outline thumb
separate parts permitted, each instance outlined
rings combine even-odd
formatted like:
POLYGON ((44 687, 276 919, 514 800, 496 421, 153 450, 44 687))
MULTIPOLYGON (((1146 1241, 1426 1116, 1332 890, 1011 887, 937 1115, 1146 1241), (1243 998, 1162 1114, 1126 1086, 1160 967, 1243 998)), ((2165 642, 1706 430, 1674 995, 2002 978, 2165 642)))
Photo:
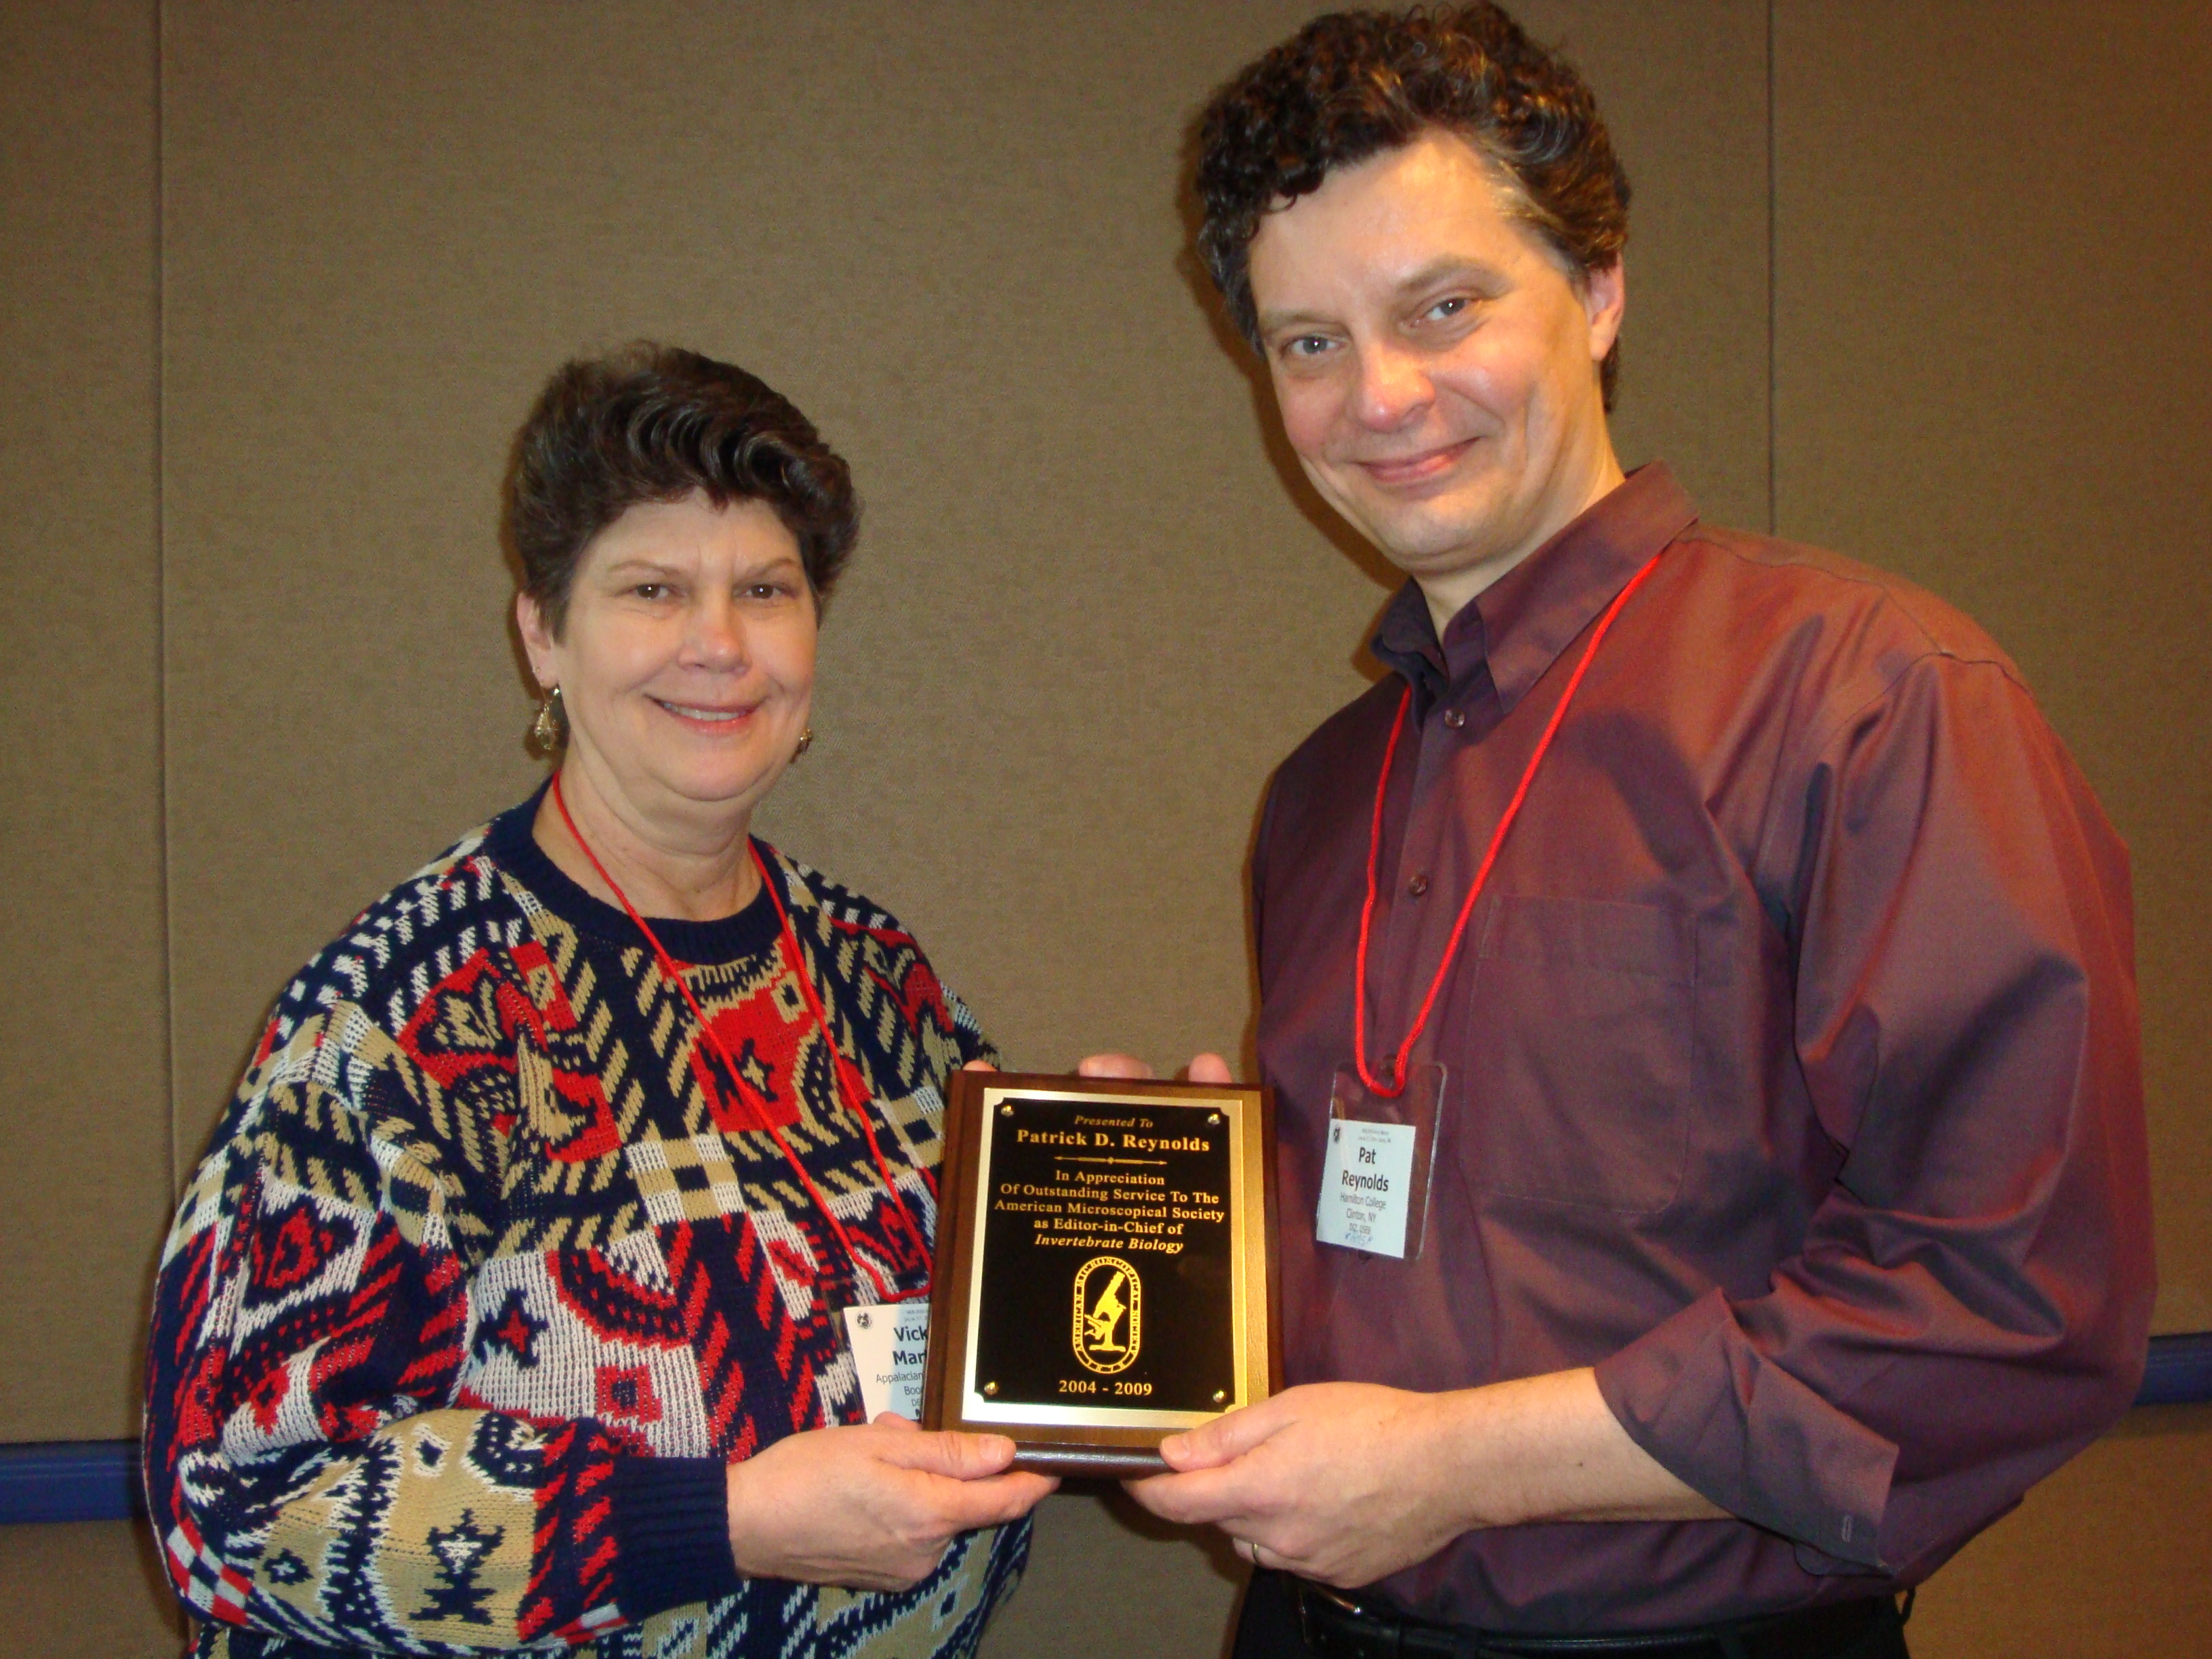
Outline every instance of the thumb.
POLYGON ((1204 1052, 1194 1056, 1189 1066, 1188 1074, 1189 1082, 1207 1085, 1228 1085, 1233 1081, 1233 1073, 1223 1056, 1212 1052, 1204 1052))
POLYGON ((963 1480, 979 1479, 1000 1473, 1011 1463, 1015 1454, 1014 1442, 1005 1436, 912 1430, 895 1432, 875 1452, 880 1460, 893 1466, 963 1480))
POLYGON ((1079 1074, 1083 1077, 1127 1079, 1148 1079, 1154 1075, 1150 1066, 1133 1056, 1116 1052, 1087 1055, 1079 1064, 1079 1074))
POLYGON ((1229 1413, 1194 1430, 1169 1437, 1161 1443, 1161 1455, 1175 1472, 1184 1473, 1218 1467, 1242 1455, 1268 1439, 1283 1426, 1283 1413, 1268 1401, 1257 1405, 1229 1413))

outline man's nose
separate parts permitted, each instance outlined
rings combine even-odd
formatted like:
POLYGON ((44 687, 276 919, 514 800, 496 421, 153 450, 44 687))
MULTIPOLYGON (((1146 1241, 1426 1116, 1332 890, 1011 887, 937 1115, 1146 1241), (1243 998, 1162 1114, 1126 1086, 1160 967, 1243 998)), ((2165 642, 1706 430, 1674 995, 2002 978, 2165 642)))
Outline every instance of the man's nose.
POLYGON ((1431 380, 1419 355, 1386 340, 1365 345, 1359 352, 1359 378, 1355 392, 1355 413, 1362 424, 1376 430, 1395 431, 1419 416, 1433 399, 1431 380))

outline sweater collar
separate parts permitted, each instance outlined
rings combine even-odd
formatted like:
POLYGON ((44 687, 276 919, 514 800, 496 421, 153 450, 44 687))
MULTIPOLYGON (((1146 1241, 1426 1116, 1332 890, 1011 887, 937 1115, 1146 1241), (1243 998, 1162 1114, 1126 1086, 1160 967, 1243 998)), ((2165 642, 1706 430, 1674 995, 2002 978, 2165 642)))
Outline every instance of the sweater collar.
MULTIPOLYGON (((624 911, 594 896, 562 872, 537 842, 532 827, 550 779, 527 799, 494 818, 486 834, 485 848, 500 867, 531 892, 545 909, 573 927, 621 946, 650 950, 650 945, 624 911)), ((705 921, 648 916, 647 920, 670 955, 681 963, 704 965, 732 963, 768 951, 781 932, 774 899, 764 884, 744 908, 732 915, 705 921)), ((774 849, 756 840, 769 880, 776 882, 787 906, 793 902, 787 870, 774 849)))

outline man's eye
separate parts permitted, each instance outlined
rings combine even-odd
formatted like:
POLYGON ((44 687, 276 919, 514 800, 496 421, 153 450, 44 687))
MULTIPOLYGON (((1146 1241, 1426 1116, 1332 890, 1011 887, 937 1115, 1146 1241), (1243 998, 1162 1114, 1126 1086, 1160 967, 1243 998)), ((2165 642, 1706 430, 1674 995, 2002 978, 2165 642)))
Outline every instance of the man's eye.
POLYGON ((1286 343, 1285 348, 1285 355, 1296 358, 1310 359, 1323 354, 1329 349, 1331 343, 1326 337, 1306 335, 1294 337, 1286 343))
POLYGON ((1439 319, 1451 318, 1462 313, 1468 307, 1469 302, 1464 296, 1453 296, 1438 301, 1430 308, 1428 315, 1439 319))

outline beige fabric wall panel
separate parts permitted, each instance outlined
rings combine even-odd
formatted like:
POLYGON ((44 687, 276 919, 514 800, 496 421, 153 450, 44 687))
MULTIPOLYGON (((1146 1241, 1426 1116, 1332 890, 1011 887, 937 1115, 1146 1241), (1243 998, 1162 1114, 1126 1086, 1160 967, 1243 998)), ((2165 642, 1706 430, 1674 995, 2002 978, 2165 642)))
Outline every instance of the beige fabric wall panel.
POLYGON ((1632 182, 1631 228, 1626 258, 1628 301, 1613 439, 1626 467, 1663 458, 1711 521, 1763 531, 1769 521, 1767 8, 1763 0, 1613 0, 1602 4, 1506 0, 1536 39, 1563 47, 1592 84, 1632 182))
POLYGON ((2212 765, 2203 624, 2212 601, 2212 9, 2201 3, 1930 3, 1844 6, 1787 0, 1777 17, 1777 460, 1780 527, 1903 571, 1976 614, 2016 657, 2133 851, 2165 1330, 2212 1328, 2212 959, 2203 945, 2212 765))
POLYGON ((138 1332, 169 1183, 161 837, 159 608, 155 471, 155 76, 152 4, 0 7, 0 574, 9 601, 0 611, 0 1056, 4 1056, 6 1140, 0 1164, 0 1440, 126 1436, 137 1422, 138 1332))
POLYGON ((2144 1407, 2028 1494, 2021 1507, 1966 1547, 1929 1583, 1918 1597, 1910 1632, 1913 1659, 2145 1659, 2212 1654, 2212 1528, 2204 1524, 2205 1493, 2212 1488, 2212 1407, 2144 1407))
POLYGON ((1224 1655, 1247 1571, 1224 1540, 1175 1528, 1150 1516, 1115 1488, 1109 1498, 1077 1486, 1048 1498, 1037 1512, 1032 1553, 1020 1589, 991 1624, 981 1646, 982 1659, 1093 1659, 1108 1653, 1158 1659, 1213 1659, 1224 1655))
MULTIPOLYGON (((178 9, 168 18, 169 536, 180 1148, 196 1155, 270 993, 362 902, 532 782, 491 520, 507 439, 542 374, 574 348, 651 333, 734 356, 793 394, 852 457, 870 512, 860 558, 828 622, 814 750, 767 808, 763 830, 900 912, 1018 1062, 1054 1066, 1111 1043, 1171 1066, 1199 1044, 1238 1048, 1250 1019, 1241 869, 1266 773, 1298 737, 1362 684, 1356 653, 1388 590, 1372 558, 1343 549, 1286 465, 1247 362, 1218 338, 1185 272, 1177 186, 1186 125, 1207 88, 1310 8, 1187 6, 501 7, 178 9)), ((1531 21, 1580 50, 1609 99, 1643 193, 1625 431, 1637 453, 1667 451, 1731 515, 1764 513, 1764 9, 1750 4, 1651 10, 1620 3, 1531 8, 1531 21)))
POLYGON ((0 1594, 9 1612, 5 1649, 9 1659, 173 1659, 185 1649, 185 1624, 168 1589, 149 1530, 141 1524, 116 1522, 0 1527, 0 1594))

